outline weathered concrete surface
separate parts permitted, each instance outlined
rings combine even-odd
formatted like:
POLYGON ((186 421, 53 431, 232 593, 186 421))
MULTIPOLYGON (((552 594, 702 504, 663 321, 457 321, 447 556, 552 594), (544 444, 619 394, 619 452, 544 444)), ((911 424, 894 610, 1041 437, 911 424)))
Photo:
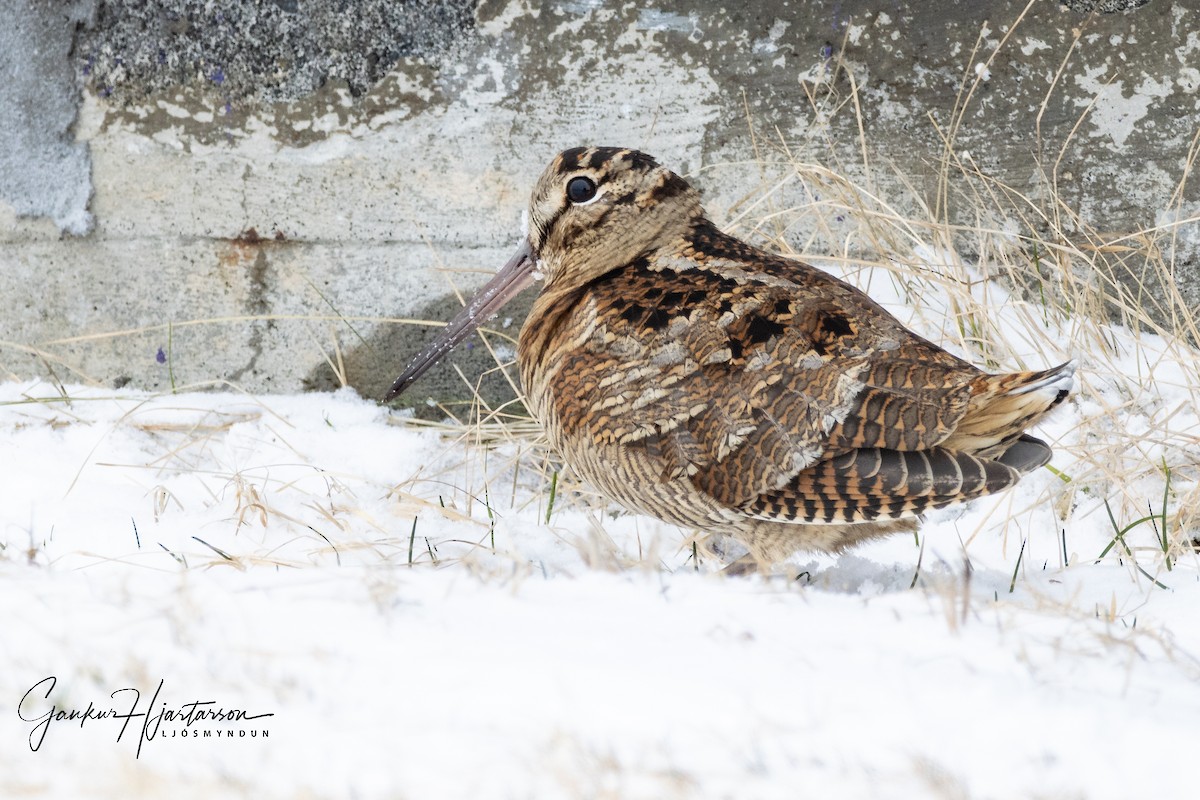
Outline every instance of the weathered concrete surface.
MULTIPOLYGON (((1167 218, 1200 117, 1200 10, 1195 3, 1154 1, 1124 13, 1082 13, 1059 3, 994 0, 937 4, 891 0, 748 3, 689 12, 587 1, 544 5, 496 0, 472 9, 451 1, 410 7, 426 15, 424 28, 390 3, 283 2, 231 15, 199 2, 104 2, 91 27, 34 5, 43 26, 56 18, 75 39, 69 62, 82 88, 73 134, 90 156, 93 228, 87 236, 60 236, 71 226, 21 215, 54 213, 18 203, 0 182, 0 289, 9 302, 0 337, 0 365, 16 375, 45 371, 150 387, 228 378, 252 390, 329 386, 339 372, 366 394, 379 394, 429 329, 381 321, 389 317, 445 318, 453 303, 448 274, 468 292, 501 263, 515 242, 528 187, 554 151, 584 142, 642 147, 699 182, 716 219, 777 174, 779 140, 796 154, 863 173, 850 76, 855 84, 867 150, 878 190, 905 202, 890 165, 934 192, 944 132, 958 119, 954 143, 990 175, 1030 193, 1058 160, 1058 188, 1091 226, 1110 232, 1136 231, 1167 218), (972 92, 964 114, 954 114, 964 85, 972 92), (768 164, 753 164, 755 143, 768 164)), ((1178 277, 1194 276, 1200 235, 1183 232, 1178 277)), ((458 379, 449 365, 422 386, 422 395, 443 396, 458 379)), ((470 377, 491 361, 478 346, 453 358, 470 377)), ((1186 217, 1200 213, 1200 190, 1192 182, 1175 207, 1186 217)), ((20 61, 15 68, 61 83, 52 70, 20 61)))
POLYGON ((74 28, 92 18, 95 0, 38 0, 7 5, 0 29, 0 151, 0 196, 16 213, 48 217, 62 229, 73 234, 86 234, 92 222, 86 207, 91 193, 87 147, 70 136, 78 102, 74 65, 70 55, 74 28))

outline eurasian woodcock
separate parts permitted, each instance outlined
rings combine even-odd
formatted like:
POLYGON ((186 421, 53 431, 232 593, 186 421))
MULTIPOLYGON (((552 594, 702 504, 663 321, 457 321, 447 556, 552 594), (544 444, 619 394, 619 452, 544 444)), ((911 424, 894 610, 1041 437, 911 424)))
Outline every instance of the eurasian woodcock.
POLYGON ((770 253, 721 232, 706 216, 694 187, 647 155, 627 148, 593 147, 564 150, 545 170, 531 194, 527 236, 512 259, 396 380, 385 400, 393 399, 458 342, 538 278, 543 286, 520 333, 517 358, 527 405, 567 465, 599 491, 629 509, 700 531, 730 535, 750 549, 734 571, 767 565, 801 549, 837 550, 869 538, 912 528, 922 512, 1004 490, 1051 458, 1051 448, 1023 431, 1067 397, 1073 383, 1071 363, 1041 371, 989 375, 907 329, 892 315, 854 286, 805 263, 770 253))

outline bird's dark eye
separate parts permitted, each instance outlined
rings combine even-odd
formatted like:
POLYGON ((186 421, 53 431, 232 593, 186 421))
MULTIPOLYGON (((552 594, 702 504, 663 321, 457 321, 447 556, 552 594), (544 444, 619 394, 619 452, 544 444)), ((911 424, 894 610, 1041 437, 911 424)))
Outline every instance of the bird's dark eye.
POLYGON ((594 181, 586 177, 580 176, 571 179, 567 185, 567 195, 570 201, 577 204, 589 201, 595 197, 597 191, 597 187, 594 181))

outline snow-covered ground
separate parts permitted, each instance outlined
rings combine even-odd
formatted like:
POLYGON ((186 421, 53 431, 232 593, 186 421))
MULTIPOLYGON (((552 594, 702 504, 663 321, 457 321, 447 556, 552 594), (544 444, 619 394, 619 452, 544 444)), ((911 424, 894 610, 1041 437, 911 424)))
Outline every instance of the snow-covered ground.
MULTIPOLYGON (((1195 353, 1106 326, 1094 352, 1071 320, 1049 333, 1032 308, 1001 296, 986 324, 1029 347, 1008 357, 1040 367, 1069 350, 1080 358, 1080 392, 1040 430, 1057 448, 1055 461, 1007 494, 929 515, 920 538, 899 537, 836 556, 797 555, 775 578, 728 579, 674 527, 610 511, 564 476, 552 496, 543 453, 526 438, 482 447, 476 431, 426 428, 351 393, 253 397, 232 392, 163 395, 28 382, 0 384, 0 602, 7 611, 0 632, 0 795, 7 797, 454 797, 1191 798, 1198 793, 1191 757, 1200 743, 1200 562, 1194 549, 1200 450, 1195 353), (1167 501, 1168 570, 1157 520, 1131 524, 1164 508, 1162 463, 1172 469, 1167 501), (185 719, 189 708, 239 710, 256 719, 185 719), (92 703, 93 717, 49 718, 50 711, 85 713, 92 703), (1126 539, 1117 544, 1105 499, 1126 539)), ((951 310, 929 295, 927 320, 945 320, 951 310)), ((937 339, 937 323, 913 320, 937 339)))
MULTIPOLYGON (((222 392, 157 396, 68 386, 69 401, 47 384, 0 384, 0 463, 4 464, 0 573, 4 667, 0 679, 0 792, 5 796, 252 795, 258 797, 1112 797, 1192 797, 1196 778, 1185 755, 1200 744, 1200 575, 1194 555, 1165 570, 1142 557, 1164 590, 1112 553, 1095 563, 1114 532, 1102 508, 1080 504, 1065 521, 1047 498, 1061 480, 1045 470, 1008 495, 940 513, 923 526, 924 554, 905 536, 836 557, 797 557, 789 579, 725 579, 707 559, 696 568, 680 531, 646 519, 589 512, 563 484, 546 525, 547 496, 533 469, 516 472, 435 430, 417 429, 353 394, 253 397, 222 392), (120 719, 43 720, 49 708, 129 711, 135 696, 127 688, 141 690, 135 711, 177 710, 196 700, 271 717, 233 722, 162 720, 151 739, 138 716, 123 733, 120 719)), ((1054 420, 1048 434, 1067 436, 1079 404, 1054 420)), ((1148 524, 1129 533, 1130 545, 1152 545, 1148 524)))

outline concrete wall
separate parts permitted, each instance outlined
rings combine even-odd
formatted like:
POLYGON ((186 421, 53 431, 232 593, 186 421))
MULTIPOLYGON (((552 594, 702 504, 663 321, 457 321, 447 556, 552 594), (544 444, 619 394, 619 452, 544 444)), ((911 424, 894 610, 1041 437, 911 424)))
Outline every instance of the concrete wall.
MULTIPOLYGON (((445 269, 468 291, 501 263, 518 237, 518 219, 531 183, 554 151, 586 142, 637 146, 698 181, 716 218, 770 175, 752 164, 756 146, 784 139, 799 152, 861 170, 858 115, 872 162, 894 165, 930 192, 961 86, 981 77, 955 139, 989 174, 1031 192, 1058 156, 1059 189, 1091 225, 1108 232, 1135 231, 1167 218, 1200 117, 1200 4, 1193 0, 1057 2, 859 0, 639 6, 587 0, 546 4, 516 0, 339 3, 335 0, 293 0, 224 6, 194 0, 37 1, 19 6, 0 48, 0 287, 8 310, 0 324, 0 367, 11 375, 45 374, 154 388, 225 378, 254 391, 332 386, 327 358, 341 364, 363 393, 378 394, 416 348, 425 329, 378 321, 388 317, 445 318, 455 304, 445 269), (856 114, 849 76, 858 86, 856 114)), ((1194 299, 1200 233, 1192 233, 1176 263, 1194 299)), ((1185 187, 1183 213, 1200 214, 1200 188, 1185 187)), ((903 195, 887 168, 874 176, 882 192, 903 195)), ((466 350, 457 360, 473 373, 466 350)))

